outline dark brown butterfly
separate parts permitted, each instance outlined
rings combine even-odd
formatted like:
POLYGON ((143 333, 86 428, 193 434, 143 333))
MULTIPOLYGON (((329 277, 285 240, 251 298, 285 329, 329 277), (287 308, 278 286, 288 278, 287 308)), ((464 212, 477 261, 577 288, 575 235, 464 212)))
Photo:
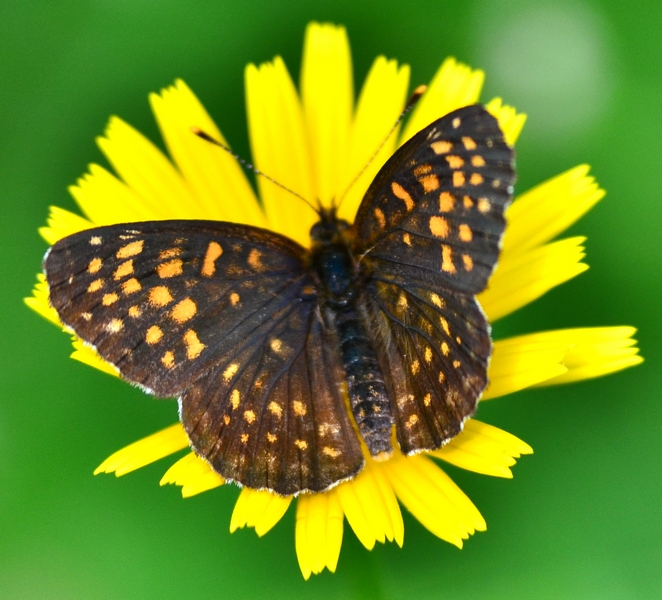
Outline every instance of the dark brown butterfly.
POLYGON ((230 223, 207 221, 157 221, 107 226, 81 232, 56 242, 43 261, 52 303, 62 320, 129 381, 160 397, 179 397, 180 417, 195 451, 223 477, 256 489, 266 489, 285 495, 324 490, 357 474, 365 464, 360 439, 377 459, 392 452, 392 429, 404 454, 439 448, 460 432, 486 385, 491 345, 489 325, 474 296, 484 289, 496 263, 514 180, 513 155, 495 119, 479 104, 454 111, 423 129, 400 148, 380 170, 363 199, 353 226, 337 218, 335 208, 319 208, 319 221, 312 229, 310 250, 272 231, 230 223))

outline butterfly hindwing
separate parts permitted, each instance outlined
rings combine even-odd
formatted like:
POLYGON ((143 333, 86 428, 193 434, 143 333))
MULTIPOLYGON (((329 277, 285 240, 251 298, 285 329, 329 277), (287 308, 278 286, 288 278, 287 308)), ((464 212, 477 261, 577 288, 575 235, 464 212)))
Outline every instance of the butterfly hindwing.
POLYGON ((111 226, 80 232, 55 244, 44 261, 51 303, 66 324, 126 378, 162 397, 180 396, 182 418, 193 445, 226 478, 285 494, 322 489, 357 472, 364 462, 338 387, 341 367, 336 349, 325 347, 316 314, 316 296, 302 261, 304 250, 295 243, 269 231, 226 223, 198 221, 163 221, 111 226))
POLYGON ((506 142, 495 118, 482 106, 474 105, 454 111, 426 127, 402 146, 383 167, 371 185, 359 209, 355 225, 358 243, 357 253, 365 253, 364 262, 369 269, 384 276, 402 277, 430 285, 433 289, 448 288, 457 293, 476 294, 484 289, 497 260, 505 224, 503 212, 511 197, 514 179, 513 152, 506 142))
POLYGON ((389 385, 392 399, 392 410, 399 446, 404 454, 438 448, 460 432, 463 421, 475 412, 477 401, 487 382, 487 370, 491 347, 489 327, 482 311, 473 297, 457 295, 445 298, 429 289, 412 286, 403 287, 373 279, 368 299, 369 313, 377 344, 381 351, 381 368, 389 385))

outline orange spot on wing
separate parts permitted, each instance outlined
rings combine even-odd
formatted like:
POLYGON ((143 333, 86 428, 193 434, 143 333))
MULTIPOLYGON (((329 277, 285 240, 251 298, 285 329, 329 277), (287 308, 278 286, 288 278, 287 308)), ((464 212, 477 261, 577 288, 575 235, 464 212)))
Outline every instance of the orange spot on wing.
POLYGON ((121 247, 117 252, 115 256, 119 259, 124 259, 141 253, 143 249, 144 241, 142 240, 138 240, 121 247))
POLYGON ((465 175, 463 172, 459 171, 455 171, 454 170, 452 179, 454 188, 455 187, 460 187, 464 185, 465 183, 465 175))
POLYGON ((174 306, 171 313, 171 318, 181 324, 191 319, 197 313, 197 307, 194 301, 190 298, 185 298, 174 306))
POLYGON ((181 259, 176 259, 157 265, 157 272, 160 278, 164 279, 176 276, 181 275, 183 270, 183 263, 181 259))
POLYGON ((168 288, 164 286, 158 286, 153 288, 149 292, 149 301, 153 306, 157 307, 161 307, 165 306, 170 303, 173 299, 168 288))
POLYGON ((475 142, 471 137, 465 136, 461 138, 466 150, 475 150, 477 146, 475 142))
POLYGON ((450 246, 446 245, 442 245, 442 270, 451 274, 456 273, 456 269, 452 259, 452 250, 450 246))
POLYGON ((470 227, 466 224, 459 224, 459 236, 462 241, 467 242, 472 241, 473 237, 473 233, 470 227))
POLYGON ((451 169, 457 169, 461 168, 464 164, 464 160, 460 157, 455 155, 450 155, 445 157, 451 169))
POLYGON ((395 196, 404 201, 408 211, 412 210, 414 206, 414 203, 410 195, 401 185, 396 182, 392 182, 391 188, 395 196))
POLYGON ((223 253, 222 247, 216 241, 211 241, 208 247, 204 259, 201 274, 206 277, 211 277, 215 271, 215 262, 223 253))
POLYGON ((442 141, 433 142, 430 146, 435 153, 439 155, 440 154, 444 154, 448 152, 452 149, 452 143, 445 140, 440 140, 442 141))
POLYGON ((429 222, 429 226, 431 233, 437 237, 443 238, 447 238, 449 234, 450 228, 448 221, 444 217, 436 216, 431 216, 429 222))
POLYGON ((191 360, 197 358, 201 353, 206 346, 199 339, 196 332, 190 328, 184 335, 184 342, 187 348, 187 357, 191 360))
POLYGON ((439 200, 439 208, 440 212, 451 212, 454 208, 455 202, 455 198, 450 192, 445 191, 440 193, 439 200))

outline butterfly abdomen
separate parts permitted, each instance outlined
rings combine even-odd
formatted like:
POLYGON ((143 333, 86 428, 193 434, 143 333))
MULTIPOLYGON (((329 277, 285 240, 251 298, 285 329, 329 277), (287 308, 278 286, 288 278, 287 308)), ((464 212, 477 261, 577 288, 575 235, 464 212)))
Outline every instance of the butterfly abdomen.
POLYGON ((363 439, 372 455, 389 454, 392 450, 390 439, 393 420, 391 413, 388 393, 373 344, 368 335, 358 307, 361 296, 362 279, 356 271, 348 245, 343 242, 340 232, 333 232, 333 223, 322 223, 330 233, 338 233, 320 241, 312 254, 312 267, 317 273, 326 323, 333 331, 340 348, 341 360, 345 372, 348 394, 354 418, 363 439))

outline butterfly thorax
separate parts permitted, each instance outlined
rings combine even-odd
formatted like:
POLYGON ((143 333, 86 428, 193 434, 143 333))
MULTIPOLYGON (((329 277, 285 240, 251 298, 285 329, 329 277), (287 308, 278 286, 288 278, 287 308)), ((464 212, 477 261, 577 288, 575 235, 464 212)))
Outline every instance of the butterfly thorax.
POLYGON ((362 437, 373 456, 388 456, 393 449, 390 442, 392 419, 389 397, 374 346, 374 342, 368 334, 361 308, 363 300, 361 292, 368 278, 361 270, 352 252, 352 230, 347 222, 336 218, 333 214, 323 214, 321 219, 311 230, 312 246, 309 257, 309 268, 317 285, 321 308, 326 325, 337 339, 346 378, 348 395, 354 418, 362 437))

